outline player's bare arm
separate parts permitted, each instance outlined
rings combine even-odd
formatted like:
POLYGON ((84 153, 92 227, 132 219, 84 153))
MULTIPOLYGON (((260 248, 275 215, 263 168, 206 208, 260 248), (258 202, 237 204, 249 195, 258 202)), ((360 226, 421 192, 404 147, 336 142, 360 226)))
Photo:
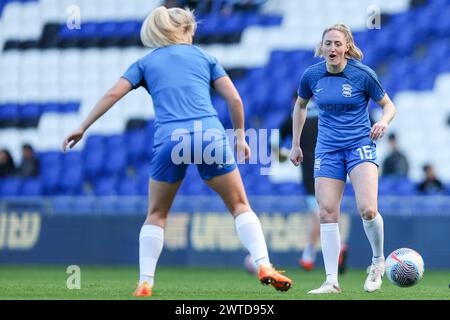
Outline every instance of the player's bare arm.
POLYGON ((302 130, 306 120, 307 108, 308 100, 298 97, 295 104, 293 114, 293 131, 292 148, 290 154, 290 159, 295 166, 298 166, 303 160, 303 155, 302 151, 300 147, 300 139, 302 130))
POLYGON ((224 76, 214 81, 214 88, 225 100, 227 102, 228 108, 236 135, 236 141, 237 155, 241 161, 241 153, 243 152, 242 156, 246 160, 250 158, 251 152, 249 147, 245 140, 245 130, 243 104, 239 94, 237 90, 231 80, 228 76, 224 76))
POLYGON ((387 94, 385 94, 383 98, 377 101, 377 104, 382 108, 383 112, 383 116, 378 122, 374 124, 371 130, 370 138, 374 141, 383 137, 386 132, 389 125, 393 119, 396 113, 396 108, 395 106, 387 94))
POLYGON ((68 146, 71 150, 83 137, 85 131, 97 120, 105 113, 117 102, 131 90, 132 86, 129 81, 122 78, 120 78, 114 86, 106 92, 103 96, 97 103, 87 117, 82 123, 79 128, 74 131, 67 136, 64 140, 63 145, 63 149, 65 152, 68 146))

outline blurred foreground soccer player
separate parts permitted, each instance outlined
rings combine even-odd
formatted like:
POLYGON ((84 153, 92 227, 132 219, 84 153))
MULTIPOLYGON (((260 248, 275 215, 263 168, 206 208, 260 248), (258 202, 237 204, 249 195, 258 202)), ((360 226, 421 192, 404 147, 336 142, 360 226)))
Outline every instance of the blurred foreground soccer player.
POLYGON ((340 205, 348 173, 354 189, 358 210, 362 218, 364 229, 371 246, 373 256, 369 274, 364 284, 364 289, 369 292, 380 290, 385 268, 385 262, 383 249, 384 241, 383 220, 377 209, 378 170, 375 141, 384 135, 397 110, 378 80, 374 71, 360 62, 363 56, 362 52, 355 45, 351 31, 346 25, 338 24, 324 30, 321 42, 316 51, 316 55, 323 57, 324 61, 309 67, 303 74, 298 91, 299 97, 294 108, 293 123, 293 138, 290 159, 297 167, 304 159, 299 143, 306 116, 306 107, 309 99, 313 97, 319 108, 319 131, 315 155, 314 173, 316 197, 320 210, 320 229, 321 243, 326 273, 326 281, 317 289, 309 291, 310 294, 333 293, 340 293, 341 289, 338 282, 338 260, 341 244, 338 224, 340 205), (367 105, 370 98, 383 108, 383 116, 371 129, 367 105))
POLYGON ((168 214, 178 189, 182 182, 189 164, 195 162, 201 176, 208 185, 220 195, 234 218, 237 234, 259 268, 258 277, 263 284, 270 284, 278 290, 285 291, 291 287, 292 281, 278 272, 271 266, 264 237, 259 219, 250 207, 242 182, 223 127, 211 102, 210 91, 211 83, 227 102, 236 133, 236 148, 244 152, 242 156, 247 160, 250 155, 250 150, 245 140, 244 131, 244 117, 241 99, 232 82, 216 59, 192 44, 196 23, 192 11, 176 8, 157 7, 144 21, 141 31, 141 41, 148 47, 155 49, 130 66, 124 75, 100 100, 79 128, 73 132, 64 140, 63 149, 72 148, 82 138, 85 131, 103 114, 132 89, 143 86, 152 97, 155 111, 155 130, 149 187, 149 202, 148 215, 140 233, 139 261, 140 267, 140 280, 134 296, 151 296, 156 265, 163 248, 164 238, 164 229, 168 214), (227 160, 221 159, 212 163, 202 158, 207 147, 211 148, 211 139, 200 141, 200 153, 194 145, 199 123, 202 131, 213 135, 216 155, 222 150, 227 160), (189 141, 189 150, 183 150, 182 162, 176 157, 180 152, 175 152, 181 141, 189 141), (196 162, 199 155, 201 162, 196 162))

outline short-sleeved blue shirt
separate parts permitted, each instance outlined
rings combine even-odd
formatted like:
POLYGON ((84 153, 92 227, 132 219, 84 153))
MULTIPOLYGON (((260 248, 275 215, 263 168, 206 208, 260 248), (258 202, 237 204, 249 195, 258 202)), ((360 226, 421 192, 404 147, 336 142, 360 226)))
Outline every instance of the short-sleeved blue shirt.
POLYGON ((297 94, 302 98, 307 100, 313 97, 319 109, 319 128, 316 153, 331 152, 339 150, 358 147, 371 144, 370 135, 371 128, 368 109, 368 103, 370 98, 377 102, 384 97, 385 92, 374 71, 367 66, 354 59, 348 59, 344 70, 337 74, 327 72, 325 60, 306 69, 301 79, 297 94))
POLYGON ((211 56, 196 46, 185 44, 178 44, 155 49, 151 52, 131 65, 122 77, 128 80, 134 89, 143 86, 148 91, 152 98, 155 112, 155 126, 154 145, 158 145, 171 135, 175 129, 184 129, 194 133, 194 120, 202 121, 202 130, 212 129, 212 128, 224 130, 211 101, 210 91, 212 81, 227 75, 225 71, 215 58, 211 56))

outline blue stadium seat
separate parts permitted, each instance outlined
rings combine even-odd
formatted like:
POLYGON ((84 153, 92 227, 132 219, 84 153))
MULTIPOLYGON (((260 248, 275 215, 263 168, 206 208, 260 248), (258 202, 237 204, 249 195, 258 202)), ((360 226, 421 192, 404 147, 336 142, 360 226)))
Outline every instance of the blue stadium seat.
POLYGON ((19 196, 20 194, 20 189, 22 184, 22 180, 20 178, 16 178, 12 177, 13 178, 6 178, 0 179, 0 196, 3 197, 12 197, 19 196))
POLYGON ((354 191, 353 187, 351 183, 346 183, 344 189, 344 195, 349 195, 353 196, 354 195, 354 191))
POLYGON ((42 113, 52 112, 53 113, 58 113, 63 110, 61 108, 61 107, 59 103, 51 102, 47 103, 44 103, 41 108, 42 108, 42 113))
POLYGON ((273 26, 280 25, 282 21, 282 17, 278 15, 270 15, 266 14, 262 15, 260 13, 259 18, 259 22, 258 24, 262 26, 273 26))
POLYGON ((392 193, 393 185, 395 179, 388 177, 380 177, 378 183, 378 193, 380 196, 385 195, 389 195, 392 193))
POLYGON ((245 13, 244 20, 243 24, 244 22, 245 27, 258 25, 260 22, 261 21, 260 16, 257 12, 247 12, 249 13, 245 13))
POLYGON ((212 96, 212 103, 214 107, 218 114, 218 116, 220 120, 225 119, 228 117, 228 110, 227 105, 224 99, 223 99, 218 95, 217 94, 212 96))
POLYGON ((67 103, 62 103, 60 107, 60 110, 65 113, 76 112, 78 112, 80 103, 76 102, 65 102, 67 103))
POLYGON ((105 156, 106 158, 105 152, 101 149, 97 150, 99 151, 86 153, 84 155, 84 168, 87 179, 92 182, 96 180, 99 176, 101 176, 104 172, 105 156))
POLYGON ((433 30, 438 36, 442 37, 446 37, 450 36, 450 21, 449 17, 450 13, 450 6, 446 6, 448 7, 442 9, 439 14, 433 25, 433 30))
POLYGON ((235 13, 223 20, 223 24, 221 27, 221 31, 219 32, 226 33, 237 33, 242 31, 245 27, 243 20, 244 18, 242 14, 238 13, 235 13))
POLYGON ((86 140, 84 151, 85 152, 98 151, 98 149, 104 149, 105 140, 104 136, 98 135, 89 135, 86 140))
POLYGON ((81 31, 80 36, 82 38, 93 38, 98 36, 99 32, 99 24, 94 22, 83 22, 80 31, 81 31))
POLYGON ((116 35, 120 37, 129 37, 133 35, 139 35, 141 26, 141 22, 139 21, 122 21, 124 22, 119 22, 119 25, 117 30, 116 31, 116 35))
POLYGON ((138 179, 136 178, 128 178, 128 177, 121 180, 118 187, 118 195, 128 196, 137 195, 139 194, 139 188, 138 179))
POLYGON ((128 164, 135 166, 149 158, 145 156, 148 154, 148 149, 151 149, 151 143, 149 146, 147 139, 146 134, 144 130, 132 130, 125 133, 126 150, 127 154, 128 164))
POLYGON ((0 120, 17 120, 19 117, 19 105, 15 103, 7 103, 5 104, 0 104, 0 120))
POLYGON ((302 189, 298 183, 282 183, 277 186, 277 189, 280 195, 289 196, 296 196, 304 194, 302 189))
POLYGON ((413 182, 408 179, 399 179, 395 184, 393 192, 394 193, 399 195, 410 196, 417 194, 417 187, 416 183, 413 182))
POLYGON ((150 172, 148 171, 141 171, 143 172, 139 172, 137 180, 138 188, 139 195, 146 196, 148 196, 149 190, 149 186, 150 172))
POLYGON ((43 191, 45 195, 54 195, 59 194, 60 190, 61 173, 60 166, 58 167, 53 167, 51 170, 41 171, 41 175, 43 187, 43 191))
POLYGON ((83 169, 81 164, 77 164, 65 167, 65 170, 62 171, 59 184, 62 194, 67 195, 80 195, 83 193, 84 173, 83 169))
POLYGON ((20 194, 23 196, 42 196, 43 194, 43 187, 42 182, 40 178, 27 178, 29 179, 24 179, 21 188, 20 194))
POLYGON ((38 157, 40 166, 40 172, 45 175, 46 172, 60 170, 62 166, 63 153, 58 151, 53 151, 49 152, 44 152, 38 153, 38 157))
POLYGON ((83 165, 83 161, 82 152, 76 151, 71 151, 67 153, 64 153, 62 159, 63 165, 65 170, 70 170, 71 167, 76 166, 81 166, 83 165))
POLYGON ((23 119, 34 118, 38 118, 40 117, 42 113, 42 109, 41 104, 35 103, 28 103, 23 105, 19 106, 19 117, 23 119))
MULTIPOLYGON (((274 111, 271 112, 266 114, 266 115, 264 123, 263 128, 270 129, 274 129, 279 128, 283 120, 284 120, 286 116, 286 112, 274 111)), ((288 110, 291 108, 289 104, 287 104, 285 108, 288 110)))
POLYGON ((105 140, 104 136, 98 135, 91 135, 87 137, 84 149, 82 152, 83 164, 85 172, 86 177, 89 181, 94 182, 97 178, 103 174, 103 167, 106 154, 105 140))
POLYGON ((113 21, 105 21, 107 22, 102 22, 98 24, 98 34, 96 34, 96 36, 107 37, 112 37, 117 35, 117 32, 120 26, 119 26, 117 22, 113 21))
POLYGON ((126 174, 126 168, 127 160, 126 149, 123 147, 118 147, 113 153, 109 153, 107 156, 108 159, 104 165, 104 170, 105 174, 109 174, 118 175, 122 176, 126 174))
POLYGON ((117 193, 117 179, 112 177, 105 177, 97 180, 95 186, 95 194, 98 196, 109 196, 116 195, 117 193))
POLYGON ((196 33, 198 35, 208 35, 216 33, 216 30, 220 25, 221 18, 219 14, 211 14, 204 17, 200 17, 200 19, 198 19, 198 27, 196 33))

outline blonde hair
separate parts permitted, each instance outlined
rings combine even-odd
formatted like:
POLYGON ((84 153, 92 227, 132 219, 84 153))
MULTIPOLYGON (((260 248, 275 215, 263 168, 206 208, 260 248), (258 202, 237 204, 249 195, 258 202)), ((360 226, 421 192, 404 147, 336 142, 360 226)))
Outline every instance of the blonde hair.
POLYGON ((145 46, 153 48, 161 47, 185 42, 187 35, 193 37, 197 26, 193 12, 189 9, 173 8, 168 9, 164 6, 160 6, 153 10, 147 17, 143 23, 140 32, 141 41, 145 46))
POLYGON ((335 30, 339 31, 343 33, 348 46, 348 50, 345 54, 345 58, 353 58, 359 60, 363 60, 363 54, 361 50, 356 46, 351 30, 347 25, 343 24, 336 24, 332 26, 327 28, 323 32, 321 41, 318 45, 315 50, 315 57, 323 57, 322 46, 323 40, 326 34, 330 31, 335 30))

